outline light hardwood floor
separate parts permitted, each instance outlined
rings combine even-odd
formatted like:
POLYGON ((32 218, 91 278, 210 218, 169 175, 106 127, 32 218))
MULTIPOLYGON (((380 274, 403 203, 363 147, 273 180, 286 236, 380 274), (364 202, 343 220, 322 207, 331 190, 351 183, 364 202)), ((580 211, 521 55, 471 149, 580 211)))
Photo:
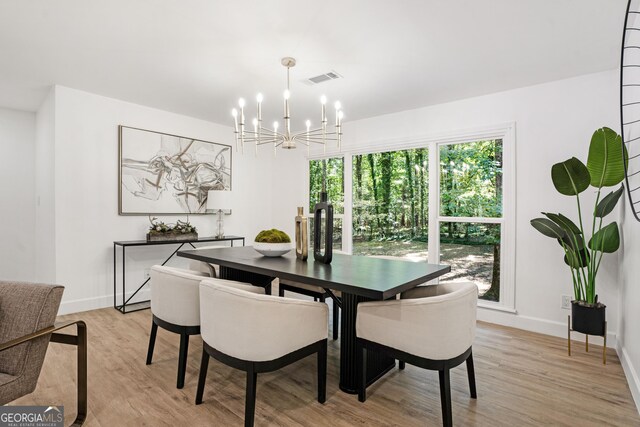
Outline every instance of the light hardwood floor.
MULTIPOLYGON (((592 346, 587 354, 582 344, 574 341, 572 358, 566 355, 566 340, 479 322, 474 349, 478 400, 470 400, 464 363, 451 372, 454 426, 527 426, 531 425, 602 426, 640 426, 640 420, 615 351, 608 350, 608 365, 602 366, 600 347, 592 346)), ((81 318, 87 322, 89 338, 89 412, 86 426, 240 426, 243 422, 245 374, 211 359, 203 405, 195 406, 194 402, 202 345, 199 337, 192 337, 184 390, 175 389, 179 337, 159 328, 153 364, 146 367, 145 361, 151 318, 150 310, 123 315, 110 308, 61 317, 65 319, 81 318)), ((441 426, 441 413, 437 372, 424 370, 408 365, 405 371, 394 370, 368 389, 368 401, 363 404, 358 402, 357 396, 345 394, 338 389, 339 344, 330 340, 328 370, 327 401, 323 406, 316 401, 315 355, 276 372, 258 375, 256 425, 360 426, 441 426)), ((67 426, 75 417, 75 349, 51 343, 36 392, 11 403, 23 405, 65 404, 67 426)))

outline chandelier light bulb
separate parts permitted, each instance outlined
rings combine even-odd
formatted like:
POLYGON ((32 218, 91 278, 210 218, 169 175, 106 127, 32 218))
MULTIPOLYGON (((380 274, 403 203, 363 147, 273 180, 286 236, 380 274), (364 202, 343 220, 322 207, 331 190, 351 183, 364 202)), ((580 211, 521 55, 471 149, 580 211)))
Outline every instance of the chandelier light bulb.
POLYGON ((309 129, 311 125, 311 124, 310 120, 306 120, 305 124, 306 124, 307 129, 309 129))
POLYGON ((234 107, 231 111, 231 115, 235 118, 237 117, 238 113, 236 109, 234 107))
POLYGON ((334 106, 336 110, 340 110, 341 109, 341 105, 340 101, 336 101, 334 105, 334 106))
POLYGON ((244 98, 240 98, 238 102, 238 104, 240 108, 244 108, 245 104, 245 102, 244 98))
POLYGON ((273 124, 274 131, 275 129, 277 132, 278 127, 278 123, 276 120, 273 124))
POLYGON ((341 109, 338 113, 338 117, 341 121, 343 119, 344 115, 343 111, 341 109))
POLYGON ((290 92, 288 89, 284 91, 283 95, 285 100, 288 100, 290 97, 290 92))
POLYGON ((254 126, 254 127, 257 126, 258 122, 257 118, 253 118, 252 123, 254 126))
POLYGON ((260 103, 263 101, 263 97, 262 93, 258 93, 256 97, 257 102, 260 103))
POLYGON ((320 101, 322 105, 325 105, 327 101, 327 97, 324 95, 323 94, 320 98, 320 101))

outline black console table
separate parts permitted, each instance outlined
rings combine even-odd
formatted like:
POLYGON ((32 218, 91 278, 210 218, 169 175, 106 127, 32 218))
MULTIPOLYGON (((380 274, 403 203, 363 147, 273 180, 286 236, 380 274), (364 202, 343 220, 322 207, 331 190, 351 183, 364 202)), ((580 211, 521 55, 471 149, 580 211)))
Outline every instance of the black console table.
POLYGON ((150 307, 150 301, 148 300, 130 303, 131 299, 149 282, 150 278, 147 278, 135 291, 130 297, 126 298, 126 259, 125 255, 127 247, 142 246, 167 245, 179 245, 161 265, 165 265, 186 243, 196 250, 196 248, 192 243, 219 242, 229 242, 232 248, 234 245, 234 241, 242 241, 243 247, 245 243, 245 238, 238 236, 226 236, 222 238, 210 237, 203 237, 196 240, 156 241, 139 240, 129 241, 113 241, 113 272, 114 276, 113 281, 113 288, 114 308, 124 314, 130 312, 146 309, 150 307), (117 263, 116 250, 119 245, 122 249, 122 300, 121 304, 117 304, 117 263))

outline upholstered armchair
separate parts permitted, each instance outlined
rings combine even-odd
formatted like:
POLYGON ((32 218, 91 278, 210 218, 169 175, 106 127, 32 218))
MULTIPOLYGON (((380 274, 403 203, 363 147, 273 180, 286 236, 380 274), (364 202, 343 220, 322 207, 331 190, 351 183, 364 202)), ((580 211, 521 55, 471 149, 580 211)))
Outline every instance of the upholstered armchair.
MULTIPOLYGON (((204 273, 210 277, 216 278, 219 277, 219 266, 217 265, 204 262, 196 260, 190 260, 188 269, 199 272, 204 273)), ((195 248, 195 250, 199 250, 216 249, 222 247, 218 245, 211 245, 209 246, 203 246, 195 248)))
POLYGON ((443 426, 452 426, 450 383, 450 369, 466 361, 471 398, 476 398, 475 377, 472 354, 472 345, 475 334, 478 290, 476 284, 469 282, 462 283, 444 283, 437 285, 422 286, 403 293, 400 300, 393 300, 359 303, 356 322, 357 348, 358 361, 362 367, 362 374, 359 379, 359 400, 363 403, 366 399, 366 353, 368 349, 387 354, 399 360, 425 369, 438 370, 439 374, 443 426))
POLYGON ((87 346, 86 325, 83 321, 55 322, 64 287, 55 285, 44 285, 20 282, 0 282, 0 405, 4 405, 35 390, 48 347, 50 341, 77 346, 77 400, 78 404, 77 417, 72 425, 78 426, 83 424, 87 413, 87 346), (74 324, 77 325, 77 335, 63 334, 55 332, 74 324))
POLYGON ((285 297, 285 291, 313 297, 315 301, 325 302, 328 297, 332 299, 333 309, 332 325, 333 329, 333 338, 335 341, 338 337, 339 324, 341 301, 341 293, 338 291, 329 291, 319 286, 312 285, 293 281, 279 279, 279 297, 285 297))
MULTIPOLYGON (((152 267, 150 273, 152 322, 146 364, 150 365, 152 361, 158 327, 180 335, 180 345, 178 361, 177 384, 178 389, 183 388, 184 384, 188 352, 189 336, 200 334, 200 318, 199 285, 202 280, 209 277, 206 273, 171 267, 157 265, 152 267)), ((258 292, 263 292, 262 288, 254 287, 248 284, 237 282, 225 281, 231 286, 235 286, 245 289, 254 288, 258 292)))
POLYGON ((234 368, 247 372, 245 407, 245 426, 253 426, 255 409, 257 374, 274 371, 317 352, 318 402, 324 403, 326 396, 326 374, 328 319, 328 308, 326 304, 252 293, 239 289, 229 287, 212 279, 200 283, 201 326, 203 349, 196 399, 196 403, 201 405, 210 357, 234 368))

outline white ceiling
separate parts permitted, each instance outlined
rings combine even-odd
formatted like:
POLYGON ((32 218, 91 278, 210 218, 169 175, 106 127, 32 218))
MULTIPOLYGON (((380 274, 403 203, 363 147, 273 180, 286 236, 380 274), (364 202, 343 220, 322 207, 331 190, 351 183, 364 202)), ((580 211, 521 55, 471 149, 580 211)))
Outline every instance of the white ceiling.
POLYGON ((292 113, 295 118, 317 120, 319 113, 318 97, 325 92, 331 101, 340 98, 349 121, 618 67, 620 40, 626 0, 604 0, 270 0, 173 0, 3 0, 0 4, 0 106, 35 111, 53 83, 229 125, 231 121, 230 110, 241 95, 251 101, 259 90, 265 94, 265 119, 280 117, 285 74, 279 58, 293 55, 299 63, 292 71, 292 113), (311 87, 300 81, 332 69, 345 78, 311 87))

